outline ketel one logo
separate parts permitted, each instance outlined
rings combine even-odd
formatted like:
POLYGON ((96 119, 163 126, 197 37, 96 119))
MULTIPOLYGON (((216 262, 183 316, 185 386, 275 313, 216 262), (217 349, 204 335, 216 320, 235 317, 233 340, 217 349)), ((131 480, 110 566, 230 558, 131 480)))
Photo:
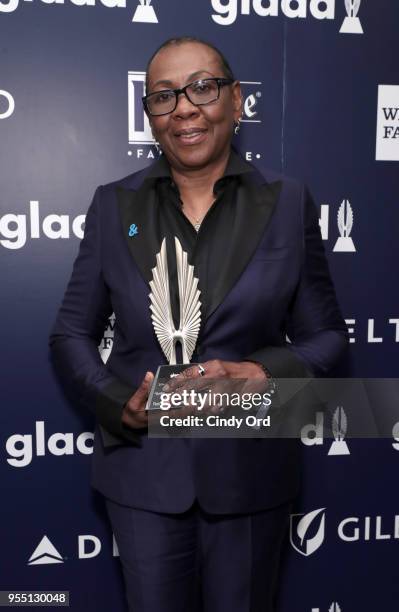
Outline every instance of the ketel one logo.
MULTIPOLYGON (((345 438, 347 431, 347 419, 346 414, 342 406, 336 407, 336 409, 332 417, 332 432, 334 439, 328 452, 328 455, 332 456, 343 455, 349 455, 350 453, 347 443, 345 442, 345 438)), ((322 445, 324 441, 324 412, 316 412, 316 423, 311 423, 304 426, 301 431, 301 442, 307 446, 322 445)))
POLYGON ((153 7, 151 5, 151 0, 140 0, 139 4, 136 9, 136 10, 132 19, 133 22, 152 23, 159 23, 153 7))
POLYGON ((28 565, 37 565, 50 564, 63 563, 64 561, 60 554, 46 535, 45 535, 39 543, 29 559, 28 565))
POLYGON ((290 540, 293 547, 296 551, 305 556, 308 556, 315 552, 323 543, 325 536, 325 508, 321 508, 305 514, 293 514, 290 518, 290 540))

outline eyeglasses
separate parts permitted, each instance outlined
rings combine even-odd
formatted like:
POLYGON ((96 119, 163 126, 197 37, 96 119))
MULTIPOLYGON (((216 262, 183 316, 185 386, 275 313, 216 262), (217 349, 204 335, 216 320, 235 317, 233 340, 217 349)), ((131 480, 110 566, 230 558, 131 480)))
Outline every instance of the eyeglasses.
POLYGON ((168 114, 172 112, 176 109, 178 102, 178 97, 182 92, 190 102, 196 106, 206 105, 219 99, 221 86, 233 83, 234 79, 217 77, 198 80, 189 84, 182 88, 161 90, 142 97, 144 107, 151 116, 158 116, 168 114))

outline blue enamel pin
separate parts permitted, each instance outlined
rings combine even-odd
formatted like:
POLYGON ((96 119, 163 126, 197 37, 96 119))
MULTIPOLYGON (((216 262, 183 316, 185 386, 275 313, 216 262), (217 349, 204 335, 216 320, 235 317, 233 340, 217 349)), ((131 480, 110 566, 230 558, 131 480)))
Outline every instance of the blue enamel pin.
POLYGON ((129 237, 132 237, 138 234, 138 226, 137 228, 136 224, 131 224, 129 230, 129 237))

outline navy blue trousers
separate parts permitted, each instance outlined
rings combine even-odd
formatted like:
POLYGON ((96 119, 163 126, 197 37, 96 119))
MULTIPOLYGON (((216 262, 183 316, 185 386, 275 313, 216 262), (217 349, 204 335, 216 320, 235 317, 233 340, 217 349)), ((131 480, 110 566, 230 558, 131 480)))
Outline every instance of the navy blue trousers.
POLYGON ((214 515, 206 513, 196 501, 187 512, 176 514, 162 514, 123 506, 106 499, 108 513, 119 550, 124 577, 129 612, 272 612, 281 548, 288 526, 291 501, 275 508, 251 514, 214 515))

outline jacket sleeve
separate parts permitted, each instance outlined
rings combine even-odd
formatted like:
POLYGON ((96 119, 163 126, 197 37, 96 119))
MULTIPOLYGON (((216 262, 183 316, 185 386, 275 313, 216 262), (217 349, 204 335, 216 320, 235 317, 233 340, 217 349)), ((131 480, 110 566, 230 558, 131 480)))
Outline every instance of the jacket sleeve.
POLYGON ((251 354, 248 358, 262 363, 274 378, 282 378, 286 377, 301 378, 316 376, 325 376, 337 362, 348 344, 348 336, 347 327, 339 309, 320 232, 317 209, 307 188, 303 187, 302 192, 301 211, 303 232, 302 261, 300 276, 286 319, 286 332, 290 342, 278 347, 270 346, 262 348, 251 354))
POLYGON ((49 339, 51 357, 56 370, 62 382, 80 402, 94 413, 99 424, 108 432, 121 441, 139 442, 140 435, 123 424, 121 419, 123 407, 136 389, 113 375, 103 362, 99 353, 98 346, 102 338, 107 320, 112 313, 112 306, 108 290, 103 278, 99 210, 102 187, 98 187, 86 217, 84 236, 80 244, 78 255, 74 263, 71 277, 49 339))

